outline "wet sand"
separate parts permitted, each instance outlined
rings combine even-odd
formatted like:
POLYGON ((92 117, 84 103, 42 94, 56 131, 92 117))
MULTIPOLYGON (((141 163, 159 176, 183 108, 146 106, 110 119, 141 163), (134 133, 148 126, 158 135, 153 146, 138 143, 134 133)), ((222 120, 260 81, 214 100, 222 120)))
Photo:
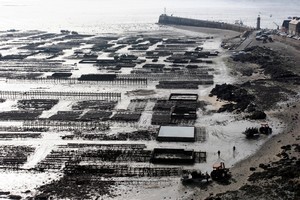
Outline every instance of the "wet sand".
MULTIPOLYGON (((256 152, 257 148, 263 144, 268 138, 266 137, 256 142, 250 143, 245 140, 241 132, 240 126, 244 127, 257 125, 260 122, 250 122, 231 114, 209 114, 202 111, 198 113, 199 117, 194 126, 206 126, 209 137, 205 143, 200 142, 190 145, 181 143, 175 144, 165 144, 164 147, 174 147, 193 148, 197 150, 207 150, 208 154, 208 158, 206 163, 197 164, 190 168, 211 171, 211 165, 218 159, 217 150, 222 149, 221 158, 225 160, 228 168, 235 164, 231 169, 233 177, 233 183, 227 186, 220 185, 213 183, 204 189, 196 187, 186 187, 182 185, 178 177, 158 178, 150 178, 146 180, 139 178, 137 186, 133 185, 134 180, 130 179, 130 183, 124 186, 119 185, 115 187, 117 197, 112 195, 111 199, 161 199, 165 197, 169 199, 190 199, 196 196, 204 199, 212 193, 215 194, 231 190, 235 190, 242 186, 247 180, 247 176, 251 174, 249 169, 251 166, 256 167, 263 161, 268 160, 272 161, 278 159, 272 151, 280 151, 280 145, 276 145, 279 139, 283 145, 291 141, 283 134, 275 135, 256 152), (237 155, 233 154, 232 148, 235 144, 237 155), (240 160, 250 155, 246 160, 236 163, 240 160)), ((174 27, 174 33, 171 33, 173 38, 176 33, 193 37, 211 36, 215 37, 204 42, 203 47, 207 50, 221 50, 223 55, 213 59, 218 70, 214 74, 214 80, 216 84, 231 83, 233 84, 241 81, 241 77, 230 76, 230 70, 224 61, 229 54, 227 50, 220 49, 221 40, 235 37, 240 34, 232 31, 191 27, 174 27)), ((49 153, 53 147, 51 145, 65 144, 69 142, 60 139, 60 134, 50 134, 43 137, 44 142, 48 145, 46 148, 41 148, 36 158, 32 158, 31 162, 27 163, 24 167, 33 167, 49 153)), ((217 101, 215 97, 207 97, 213 86, 200 86, 198 90, 194 91, 199 93, 201 100, 205 101, 211 104, 207 110, 217 110, 225 102, 217 101)), ((289 123, 287 116, 277 116, 278 110, 268 112, 273 125, 275 132, 281 131, 281 127, 289 123), (280 122, 274 119, 279 118, 280 122)), ((132 96, 125 95, 128 88, 121 88, 117 87, 110 90, 124 93, 124 100, 116 107, 119 109, 126 109, 132 96)), ((48 89, 53 90, 65 90, 70 89, 78 91, 84 90, 86 86, 64 85, 59 86, 50 84, 48 89)), ((147 124, 139 123, 137 127, 126 127, 131 131, 136 129, 145 127, 151 123, 150 121, 151 112, 146 111, 143 116, 143 120, 147 124)), ((156 90, 154 97, 162 97, 167 98, 172 90, 156 90)), ((32 88, 32 84, 7 84, 13 88, 22 88, 22 90, 27 90, 32 88)), ((163 145, 154 141, 144 142, 149 148, 163 145)), ((118 127, 113 127, 111 132, 117 132, 124 129, 123 124, 116 124, 118 127)), ((89 89, 93 91, 108 91, 106 87, 101 88, 97 87, 89 86, 89 89)), ((71 103, 61 101, 57 107, 70 108, 71 103)), ((96 141, 91 141, 73 140, 72 142, 94 143, 96 141)), ((131 141, 121 142, 117 143, 131 144, 140 143, 140 141, 135 142, 131 141)), ((169 33, 164 30, 160 33, 162 37, 166 37, 169 33)), ((28 144, 27 141, 19 141, 15 144, 28 144)), ((36 140, 31 143, 39 146, 40 141, 36 140)), ((147 89, 151 90, 156 88, 151 84, 147 89)), ((97 143, 107 143, 107 141, 97 141, 97 143)), ((127 49, 123 49, 122 53, 127 53, 127 49)), ((51 114, 52 109, 44 115, 51 114)), ((181 92, 186 92, 184 89, 176 91, 181 92)), ((55 106, 53 110, 58 110, 55 106)), ((5 144, 10 142, 0 142, 5 144)))
MULTIPOLYGON (((265 143, 261 146, 257 152, 243 160, 235 164, 230 170, 232 174, 232 182, 228 185, 222 185, 214 182, 204 189, 200 188, 194 187, 191 195, 184 196, 184 199, 206 199, 222 193, 225 194, 219 199, 231 199, 230 194, 226 196, 226 193, 230 191, 238 191, 241 187, 251 183, 248 180, 249 176, 254 173, 249 168, 256 168, 255 172, 264 171, 258 166, 261 164, 269 164, 280 160, 282 158, 278 155, 282 153, 282 147, 287 145, 300 144, 300 122, 298 116, 300 113, 300 102, 299 98, 292 98, 288 101, 280 103, 277 107, 268 111, 267 114, 279 119, 279 123, 282 125, 283 129, 279 134, 273 136, 265 143)), ((281 39, 271 43, 264 44, 261 42, 255 41, 253 37, 251 46, 255 46, 255 45, 268 47, 273 49, 285 56, 291 57, 295 63, 294 68, 290 69, 297 74, 299 74, 299 70, 298 66, 300 59, 300 51, 296 48, 285 43, 281 43, 281 39)), ((239 76, 235 76, 235 81, 238 83, 245 81, 245 77, 239 76)), ((295 85, 290 85, 289 88, 299 92, 299 86, 295 85)), ((295 153, 291 153, 290 157, 295 157, 299 159, 299 154, 294 152, 295 153)), ((202 28, 187 28, 194 31, 202 31, 202 28)), ((264 76, 256 76, 254 79, 265 78, 264 76)), ((245 66, 250 65, 245 62, 245 66)), ((249 80, 254 80, 252 76, 249 80)), ((243 68, 243 65, 239 66, 243 68)))
MULTIPOLYGON (((158 142, 154 139, 150 141, 108 141, 94 140, 90 141, 79 138, 72 140, 64 140, 60 137, 71 133, 71 131, 63 132, 58 132, 54 131, 43 133, 41 138, 30 140, 30 139, 6 141, 0 141, 0 145, 30 145, 36 148, 35 153, 28 158, 28 162, 21 166, 26 174, 26 170, 30 168, 34 168, 46 159, 47 155, 51 155, 51 151, 56 149, 57 146, 66 144, 72 142, 77 143, 118 144, 137 144, 142 143, 146 145, 148 149, 152 149, 156 147, 185 148, 189 149, 192 148, 196 151, 208 151, 208 161, 205 163, 198 163, 194 166, 183 166, 185 167, 201 169, 205 171, 210 171, 210 163, 214 162, 217 158, 216 152, 223 143, 230 139, 240 142, 243 147, 245 143, 238 130, 232 135, 222 133, 223 125, 221 124, 214 129, 209 131, 213 131, 214 135, 205 142, 198 141, 191 145, 184 143, 169 143, 163 144, 158 142), (218 145, 212 146, 213 141, 218 141, 218 145)), ((85 91, 87 87, 91 92, 112 92, 116 91, 122 93, 122 101, 117 104, 116 110, 127 109, 132 99, 139 98, 160 98, 167 99, 172 92, 188 92, 184 89, 177 90, 167 89, 156 89, 157 82, 151 80, 148 86, 142 87, 138 85, 126 86, 112 85, 104 85, 98 86, 93 84, 89 85, 85 84, 56 84, 52 82, 43 83, 43 87, 35 82, 24 82, 23 85, 20 79, 13 82, 3 80, 2 90, 17 90, 26 91, 33 90, 60 91, 85 91), (135 91, 140 89, 147 89, 150 93, 140 93, 128 95, 126 93, 131 90, 135 91)), ((205 50, 210 51, 219 50, 221 41, 221 37, 216 34, 203 33, 169 28, 164 27, 161 31, 146 33, 139 33, 151 38, 153 36, 161 38, 173 38, 177 40, 178 35, 187 39, 196 40, 205 50)), ((151 119, 154 102, 148 102, 146 106, 150 107, 143 113, 140 121, 136 124, 116 123, 112 125, 109 135, 117 134, 121 131, 126 131, 130 132, 151 127, 151 119)), ((24 177, 20 177, 20 186, 16 189, 13 182, 6 184, 0 186, 2 191, 9 191, 14 194, 18 194, 26 196, 22 192, 29 190, 33 191, 41 185, 46 184, 59 178, 51 174, 50 178, 46 176, 47 181, 41 180, 43 183, 37 182, 33 179, 22 185, 24 177)), ((212 67, 218 66, 217 73, 211 72, 214 76, 214 82, 221 83, 225 79, 231 82, 234 81, 228 76, 226 67, 223 62, 222 57, 214 57, 212 67)), ((58 103, 49 110, 43 112, 41 117, 45 118, 49 118, 61 110, 67 112, 73 110, 72 105, 76 102, 65 99, 61 99, 58 103)), ((198 89, 188 91, 196 93, 212 104, 209 109, 218 109, 218 104, 214 98, 207 98, 210 91, 214 85, 200 85, 198 89)), ((209 115, 199 112, 200 119, 194 123, 196 127, 209 126, 219 118, 222 118, 223 114, 209 115)), ((79 64, 73 76, 78 78, 81 74, 94 72, 99 72, 95 66, 79 64)), ((230 158, 230 165, 255 151, 247 145, 247 151, 238 155, 236 159, 232 159, 232 154, 225 155, 223 156, 230 158)), ((73 51, 67 50, 66 54, 60 55, 55 59, 63 60, 67 60, 68 66, 73 67, 73 63, 79 62, 70 58, 73 51)), ((4 111, 9 111, 16 107, 18 101, 14 101, 9 100, 2 105, 4 111)), ((174 177, 167 178, 166 185, 173 185, 170 187, 181 187, 178 175, 175 180, 174 177)), ((226 114, 226 122, 221 122, 226 124, 228 122, 231 127, 235 122, 231 120, 231 116, 226 114)), ((2 171, 3 177, 8 174, 12 177, 16 177, 14 173, 2 171)), ((130 53, 127 47, 118 51, 118 53, 130 53)), ((61 35, 46 35, 50 41, 55 37, 61 37, 61 35)), ((124 38, 132 37, 138 33, 124 34, 124 38)), ((140 165, 155 167, 157 166, 147 162, 140 165)), ((153 182, 160 182, 161 177, 153 177, 153 182)), ((157 63, 163 63, 166 56, 162 56, 157 63)), ((143 52, 134 52, 141 57, 144 57, 143 52)), ((107 53, 99 52, 101 58, 106 56, 107 53)), ((156 49, 159 44, 152 45, 150 49, 156 49)), ((226 151, 231 151, 231 143, 230 146, 226 146, 226 151)), ((159 196, 162 193, 155 189, 155 193, 159 196)), ((161 167, 169 168, 174 166, 165 165, 161 167)), ((43 77, 52 74, 47 71, 43 77)), ((127 181, 131 183, 133 180, 129 177, 127 181)), ((87 44, 79 48, 87 48, 87 44)), ((2 55, 13 53, 9 51, 2 55)), ((43 58, 32 56, 36 59, 41 59, 43 58)), ((39 55, 47 57, 52 55, 39 55)), ((188 49, 194 48, 193 44, 188 49)), ((93 42, 93 38, 89 39, 93 42)), ((133 199, 129 197, 125 199, 133 199)), ((202 65, 209 67, 209 65, 202 65)), ((66 47, 60 47, 65 49, 66 47)))
POLYGON ((300 104, 299 100, 291 104, 291 107, 287 108, 287 106, 279 115, 274 113, 285 125, 284 131, 274 136, 263 145, 256 153, 234 165, 230 170, 232 174, 233 181, 228 185, 221 185, 217 183, 213 183, 209 185, 207 189, 203 190, 197 188, 195 192, 196 196, 200 199, 206 199, 206 198, 220 193, 224 193, 230 191, 234 191, 239 190, 243 185, 249 184, 248 177, 254 172, 250 170, 250 167, 253 167, 257 169, 256 172, 263 170, 259 168, 259 164, 266 164, 280 160, 281 159, 277 155, 281 153, 282 151, 281 147, 287 145, 296 144, 300 144, 299 138, 300 134, 300 125, 299 121, 295 123, 295 121, 291 119, 291 115, 293 115, 296 113, 300 114, 300 104))
MULTIPOLYGON (((300 113, 300 101, 297 99, 292 99, 288 102, 282 102, 278 107, 267 112, 268 116, 279 120, 275 122, 283 129, 277 134, 273 134, 268 141, 263 144, 256 152, 237 163, 232 166, 228 166, 232 174, 232 179, 230 185, 225 185, 214 182, 208 185, 183 186, 178 179, 174 179, 172 184, 163 185, 162 183, 152 186, 157 189, 155 191, 148 187, 130 187, 126 189, 131 191, 122 197, 126 199, 187 199, 206 199, 220 193, 231 191, 236 191, 247 184, 249 184, 248 177, 254 172, 249 169, 251 168, 255 168, 257 173, 258 172, 263 170, 258 165, 277 161, 281 159, 277 155, 282 152, 282 146, 299 143, 300 122, 294 119, 293 120, 295 114, 300 113), (134 196, 133 193, 137 193, 134 196)), ((224 39, 225 34, 228 34, 230 38, 236 37, 238 33, 219 30, 191 27, 176 26, 176 28, 193 32, 192 34, 203 33, 213 33, 215 37, 224 39)), ((285 44, 274 42, 276 43, 269 43, 266 45, 278 51, 285 52, 285 44)), ((206 99, 216 108, 218 108, 224 104, 224 102, 211 98, 206 99)), ((245 77, 234 76, 232 80, 228 80, 229 83, 240 83, 245 81, 245 77)), ((253 80, 263 78, 266 76, 257 74, 256 76, 250 78, 249 80, 253 80)), ((297 50, 292 48, 288 51, 294 55, 298 55, 297 50)), ((253 42, 253 45, 265 46, 261 43, 253 42)), ((243 151, 243 149, 238 149, 237 147, 236 151, 243 151)), ((298 86, 291 86, 292 90, 293 89, 298 86)), ((295 59, 298 60, 300 56, 295 59)))

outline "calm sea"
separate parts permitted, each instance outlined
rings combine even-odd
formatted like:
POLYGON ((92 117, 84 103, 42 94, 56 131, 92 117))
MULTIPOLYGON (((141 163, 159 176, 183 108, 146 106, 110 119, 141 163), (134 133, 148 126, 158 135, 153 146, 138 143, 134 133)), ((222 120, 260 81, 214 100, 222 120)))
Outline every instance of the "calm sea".
POLYGON ((282 21, 288 17, 300 15, 300 0, 46 0, 0 0, 0 30, 15 29, 27 30, 38 29, 38 30, 57 31, 64 29, 74 30, 82 32, 117 32, 141 30, 149 30, 157 28, 156 23, 160 14, 164 13, 165 9, 167 14, 177 16, 227 22, 233 23, 237 20, 241 20, 246 25, 251 26, 255 26, 257 16, 261 15, 263 28, 276 28, 276 24, 281 25, 282 21))

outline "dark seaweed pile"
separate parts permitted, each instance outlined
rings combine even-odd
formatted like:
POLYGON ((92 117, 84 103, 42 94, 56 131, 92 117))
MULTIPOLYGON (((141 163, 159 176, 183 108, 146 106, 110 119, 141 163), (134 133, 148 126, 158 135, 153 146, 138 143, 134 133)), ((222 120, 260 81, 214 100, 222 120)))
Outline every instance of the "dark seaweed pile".
POLYGON ((291 82, 296 84, 300 84, 300 76, 294 73, 293 71, 289 70, 293 67, 293 63, 286 57, 282 56, 279 52, 274 51, 269 48, 263 47, 254 46, 249 48, 245 49, 246 54, 239 54, 233 57, 234 62, 235 61, 247 62, 254 63, 260 65, 263 70, 264 68, 264 74, 266 75, 270 75, 271 79, 281 82, 291 82))

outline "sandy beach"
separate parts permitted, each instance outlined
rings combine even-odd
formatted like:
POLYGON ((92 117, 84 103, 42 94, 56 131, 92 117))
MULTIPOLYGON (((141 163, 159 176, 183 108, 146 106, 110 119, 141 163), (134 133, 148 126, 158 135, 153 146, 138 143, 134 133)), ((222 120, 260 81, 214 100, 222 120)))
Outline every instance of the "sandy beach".
MULTIPOLYGON (((277 126, 282 127, 281 131, 277 134, 271 136, 256 152, 237 163, 229 167, 233 178, 226 184, 222 184, 215 182, 210 182, 209 184, 181 185, 178 179, 174 179, 172 184, 168 184, 154 185, 156 192, 149 187, 129 187, 130 192, 122 196, 129 199, 186 199, 213 199, 229 199, 282 199, 286 197, 277 193, 284 189, 280 189, 269 196, 271 189, 268 187, 279 188, 279 186, 273 187, 273 180, 276 180, 280 173, 272 172, 273 174, 269 175, 269 179, 259 177, 248 181, 251 174, 254 178, 256 173, 263 173, 268 170, 263 166, 276 166, 278 162, 282 162, 283 158, 282 153, 287 152, 291 160, 299 160, 299 152, 297 149, 300 142, 300 125, 298 116, 300 112, 299 87, 297 84, 285 84, 286 87, 297 93, 290 95, 288 99, 276 102, 270 109, 266 110, 267 116, 278 119, 277 126), (288 151, 284 150, 286 146, 292 146, 292 150, 288 151), (254 190, 258 188, 257 193, 254 190)), ((255 70, 261 70, 259 66, 255 64, 238 62, 236 65, 230 61, 229 64, 227 61, 234 50, 225 52, 224 60, 234 81, 228 81, 232 84, 241 84, 249 81, 253 81, 270 78, 269 76, 262 73, 255 73, 251 76, 244 76, 239 73, 240 68, 247 67, 251 67, 255 70)), ((271 43, 264 44, 261 42, 256 41, 252 38, 252 46, 268 47, 282 55, 290 58, 293 55, 291 59, 295 64, 293 71, 299 74, 299 68, 297 68, 300 59, 298 50, 278 41, 271 43)), ((175 26, 176 29, 181 29, 187 31, 191 31, 193 35, 205 33, 214 35, 215 38, 225 40, 231 38, 235 38, 233 43, 238 42, 243 44, 241 39, 235 37, 240 34, 235 32, 194 27, 179 26, 175 26)), ((205 99, 211 103, 214 108, 219 108, 227 102, 211 98, 205 99)), ((283 182, 295 183, 295 188, 299 187, 299 176, 288 178, 283 182)), ((284 164, 279 168, 289 170, 290 164, 284 164)), ((297 199, 300 193, 295 193, 295 195, 286 199, 297 199)), ((243 151, 243 149, 237 149, 237 151, 243 151)))
MULTIPOLYGON (((258 199, 262 198, 271 199, 275 199, 273 195, 269 195, 270 190, 266 190, 262 193, 249 192, 252 194, 250 195, 246 192, 241 190, 241 188, 247 186, 254 188, 257 186, 262 187, 263 191, 267 184, 271 185, 273 180, 272 177, 268 180, 262 178, 255 181, 249 181, 249 176, 256 172, 263 172, 262 165, 271 165, 283 159, 281 154, 285 151, 285 146, 292 146, 296 149, 289 152, 289 157, 294 159, 299 160, 300 156, 299 152, 296 148, 300 144, 300 119, 298 118, 300 111, 299 84, 287 84, 284 86, 298 93, 297 95, 291 95, 287 101, 278 102, 274 107, 267 111, 268 115, 277 118, 284 129, 280 133, 271 137, 257 152, 234 165, 230 170, 232 174, 232 181, 227 185, 219 184, 215 182, 206 187, 202 188, 193 187, 195 193, 184 199, 258 199)), ((264 44, 262 42, 256 41, 253 37, 251 46, 260 46, 270 48, 291 59, 294 64, 290 70, 299 75, 299 65, 300 57, 299 46, 294 47, 289 45, 292 41, 287 43, 283 43, 284 40, 276 36, 274 41, 276 42, 264 44)), ((254 81, 258 79, 266 79, 264 75, 245 77, 236 72, 237 68, 233 67, 231 62, 228 67, 232 70, 231 73, 235 78, 236 84, 239 84, 249 80, 254 81)), ((299 187, 300 178, 296 176, 289 179, 294 181, 299 184, 295 188, 299 187)), ((188 28, 189 30, 198 31, 212 31, 199 28, 188 28)), ((249 63, 243 63, 239 62, 239 67, 249 67, 249 63)), ((299 198, 299 193, 291 199, 295 199, 299 198)), ((278 174, 273 174, 275 178, 278 174)), ((178 27, 182 29, 187 27, 178 27)), ((279 199, 284 198, 278 196, 279 199)), ((220 34, 222 37, 223 33, 220 34)), ((251 66, 255 68, 256 66, 251 66)), ((288 165, 286 167, 288 170, 288 165)))

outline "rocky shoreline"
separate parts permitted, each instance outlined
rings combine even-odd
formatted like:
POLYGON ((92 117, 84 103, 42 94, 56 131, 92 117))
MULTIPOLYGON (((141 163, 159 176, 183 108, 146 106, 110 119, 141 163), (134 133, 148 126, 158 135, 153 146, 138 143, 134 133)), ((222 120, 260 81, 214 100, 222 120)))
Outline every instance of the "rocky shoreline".
MULTIPOLYGON (((272 116, 278 118, 283 126, 283 131, 277 135, 275 135, 267 142, 263 146, 259 151, 250 157, 238 163, 231 169, 233 177, 229 185, 219 185, 215 183, 211 185, 204 191, 198 191, 197 194, 202 195, 201 199, 213 200, 226 199, 300 199, 300 175, 299 171, 300 161, 299 151, 300 139, 299 112, 300 114, 299 89, 300 78, 297 64, 300 58, 297 56, 292 58, 286 55, 281 43, 276 41, 267 47, 262 44, 258 44, 233 55, 227 62, 231 69, 231 73, 238 78, 237 83, 232 85, 218 85, 211 93, 211 95, 216 95, 219 101, 226 101, 230 103, 224 105, 219 111, 240 112, 248 113, 258 110, 265 112, 268 116, 272 116)), ((297 54, 298 50, 290 46, 288 51, 297 54)))

